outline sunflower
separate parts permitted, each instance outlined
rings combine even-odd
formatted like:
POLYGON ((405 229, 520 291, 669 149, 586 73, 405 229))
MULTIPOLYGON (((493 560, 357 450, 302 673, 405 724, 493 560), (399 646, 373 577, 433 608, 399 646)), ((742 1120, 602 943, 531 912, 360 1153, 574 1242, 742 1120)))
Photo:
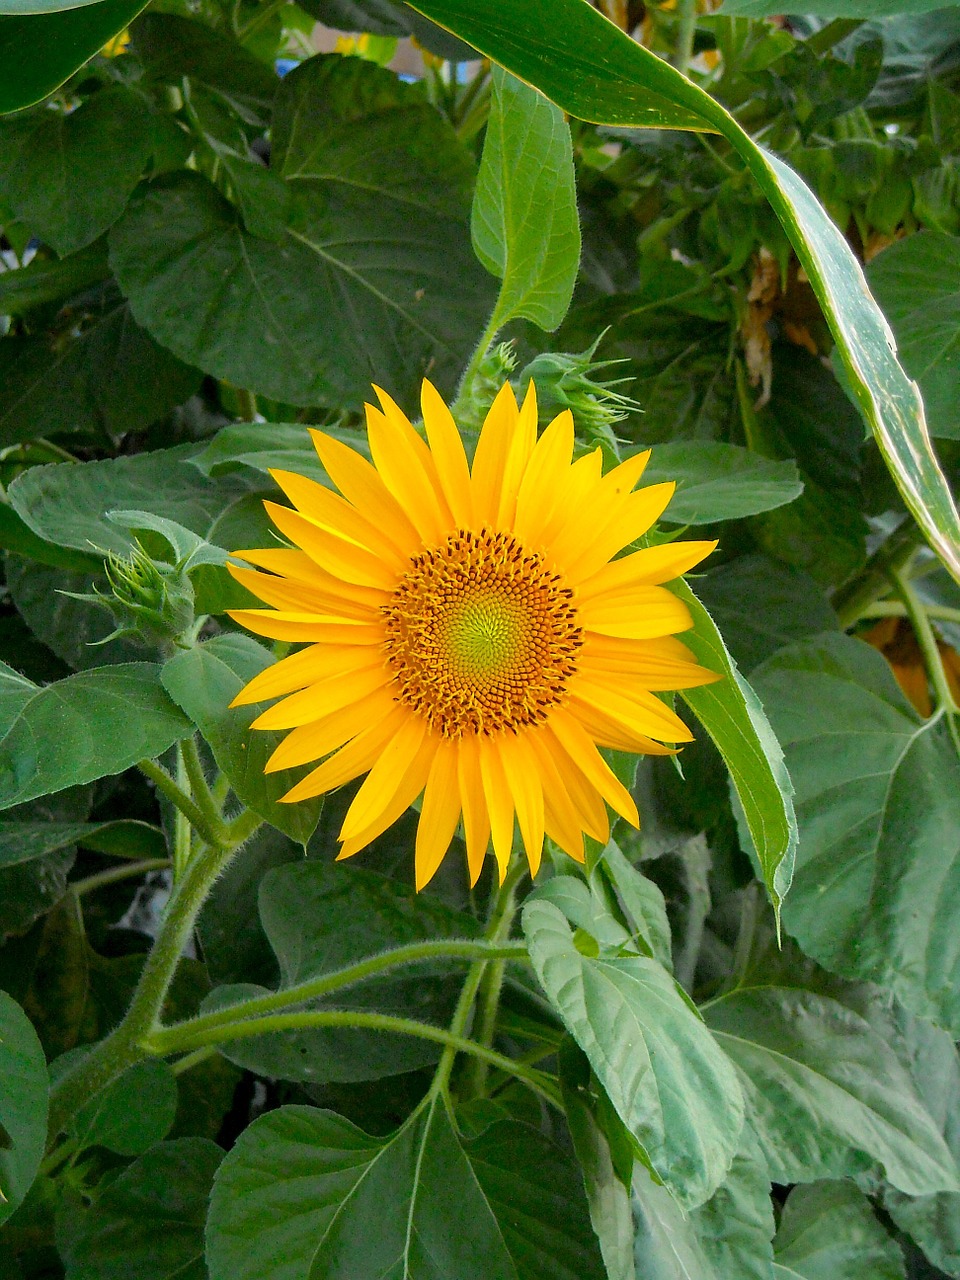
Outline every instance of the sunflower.
POLYGON ((294 508, 266 502, 269 515, 290 546, 234 553, 254 569, 230 566, 235 578, 272 609, 235 610, 232 618, 261 636, 307 645, 261 673, 240 692, 233 706, 282 698, 253 721, 253 728, 289 731, 267 763, 267 772, 321 761, 283 798, 290 803, 319 795, 366 774, 342 822, 340 859, 354 855, 391 825, 423 794, 415 851, 417 888, 431 880, 461 821, 471 882, 476 883, 491 839, 502 881, 510 856, 516 819, 532 874, 539 868, 545 834, 574 859, 584 860, 583 834, 607 842, 610 809, 637 826, 635 801, 601 754, 601 747, 646 754, 668 754, 692 735, 657 692, 693 687, 720 678, 699 666, 675 634, 693 625, 687 606, 663 585, 693 567, 716 546, 712 542, 667 543, 615 557, 660 518, 676 487, 668 482, 635 489, 650 453, 633 456, 603 475, 599 449, 573 460, 575 423, 567 410, 538 435, 534 384, 520 408, 508 383, 498 394, 479 434, 471 467, 451 413, 431 383, 421 388, 425 442, 389 396, 375 388, 382 408, 366 407, 370 460, 320 430, 310 432, 322 464, 340 493, 290 471, 271 472, 294 508))

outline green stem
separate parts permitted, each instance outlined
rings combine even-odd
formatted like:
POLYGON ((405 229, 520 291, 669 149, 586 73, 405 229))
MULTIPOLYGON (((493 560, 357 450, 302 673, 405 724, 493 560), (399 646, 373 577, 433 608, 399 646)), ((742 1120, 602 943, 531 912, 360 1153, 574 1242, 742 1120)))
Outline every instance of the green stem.
POLYGON ((67 887, 78 896, 94 891, 104 886, 144 874, 150 871, 172 867, 172 861, 168 858, 150 858, 114 866, 74 882, 67 887))
POLYGON ((203 814, 193 800, 162 767, 152 760, 144 759, 138 763, 138 768, 193 826, 208 845, 222 847, 225 832, 221 825, 220 830, 210 829, 203 814))
POLYGON ((863 25, 863 19, 847 18, 837 18, 827 24, 805 41, 806 47, 819 56, 827 52, 853 32, 863 25))
POLYGON ((192 735, 180 743, 185 770, 194 802, 204 817, 211 830, 222 829, 223 821, 222 811, 215 802, 202 767, 196 735, 192 735))
POLYGON ((216 1054, 216 1047, 211 1045, 201 1047, 187 1054, 172 1065, 172 1072, 177 1077, 216 1054))
MULTIPOLYGON (((884 600, 875 602, 863 610, 860 615, 861 619, 892 617, 909 617, 906 605, 902 601, 890 600, 884 600)), ((928 618, 950 622, 960 625, 960 609, 923 602, 922 607, 928 618)))
POLYGON ((247 422, 255 422, 257 418, 257 406, 255 394, 246 388, 236 388, 235 391, 237 400, 240 419, 247 422))
MULTIPOLYGON (((174 809, 173 863, 174 867, 174 881, 178 880, 190 859, 192 851, 193 832, 191 823, 186 814, 179 809, 174 809)), ((175 781, 178 788, 185 794, 190 795, 189 782, 184 763, 181 743, 177 742, 175 749, 176 775, 175 781)))
MULTIPOLYGON (((461 1033, 400 1017, 380 1013, 336 1010, 279 1013, 218 1026, 193 1035, 176 1046, 180 1049, 193 1049, 269 1033, 314 1029, 322 1027, 341 1027, 407 1035, 431 1041, 445 1046, 444 1057, 454 1057, 460 1052, 482 1057, 492 1065, 522 1081, 551 1103, 558 1105, 541 1073, 528 1069, 506 1056, 464 1037, 461 1033)), ((170 1052, 169 1041, 162 1033, 142 1036, 139 1047, 146 1053, 160 1055, 170 1052)))
POLYGON ((956 718, 960 712, 960 708, 952 693, 940 653, 937 639, 924 606, 914 590, 910 581, 908 568, 890 569, 890 578, 905 607, 920 647, 933 693, 937 711, 946 715, 948 725, 955 748, 960 756, 960 730, 956 718))
MULTIPOLYGON (((525 869, 523 863, 518 860, 508 872, 493 902, 485 935, 486 940, 493 945, 499 945, 508 937, 515 913, 515 888, 525 869)), ((490 958, 482 958, 475 961, 469 970, 451 1022, 450 1033, 459 1038, 466 1030, 482 980, 490 962, 490 958)), ((448 1095, 450 1079, 458 1050, 450 1043, 440 1059, 430 1091, 431 1097, 439 1094, 448 1095)))
POLYGON ((265 26, 275 14, 281 10, 289 0, 272 0, 272 2, 266 5, 244 26, 237 31, 237 38, 241 43, 247 40, 265 26))
POLYGON ((435 940, 406 945, 338 970, 267 995, 257 997, 156 1030, 151 1036, 152 1052, 167 1053, 182 1048, 185 1039, 189 1041, 196 1035, 217 1027, 230 1026, 250 1018, 288 1008, 351 986, 396 967, 441 958, 488 959, 505 955, 517 959, 526 958, 526 949, 521 946, 499 947, 480 940, 435 940))
POLYGON ((192 933, 197 916, 213 884, 237 848, 238 844, 227 848, 211 846, 198 851, 175 886, 153 948, 147 958, 130 1005, 121 1023, 58 1081, 50 1092, 49 1136, 54 1140, 83 1103, 143 1056, 139 1041, 154 1028, 185 946, 192 933))
POLYGON ((890 572, 898 569, 909 560, 923 539, 923 533, 912 519, 906 519, 871 556, 861 572, 853 581, 842 588, 834 598, 833 605, 843 630, 853 626, 863 615, 864 610, 874 605, 878 599, 888 594, 890 589, 890 572))
POLYGON ((471 397, 473 385, 480 367, 502 326, 502 320, 500 314, 500 304, 498 299, 487 325, 464 372, 461 380, 453 410, 455 416, 460 407, 471 397))
POLYGON ((679 22, 676 47, 673 61, 677 70, 686 76, 693 51, 697 19, 697 0, 678 0, 677 11, 679 22))

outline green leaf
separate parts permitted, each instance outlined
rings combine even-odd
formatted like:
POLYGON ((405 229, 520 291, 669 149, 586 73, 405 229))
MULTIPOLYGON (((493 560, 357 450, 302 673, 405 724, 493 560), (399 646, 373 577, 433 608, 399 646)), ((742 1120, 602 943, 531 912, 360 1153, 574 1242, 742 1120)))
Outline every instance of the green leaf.
POLYGON ((297 777, 288 770, 265 774, 264 767, 283 734, 250 730, 250 724, 263 708, 259 705, 231 709, 229 704, 246 684, 275 660, 270 653, 248 636, 225 634, 177 655, 165 664, 161 678, 165 689, 198 727, 211 748, 217 763, 243 805, 302 845, 306 845, 319 820, 322 798, 293 804, 279 804, 280 799, 294 784, 297 777))
POLYGON ((160 668, 147 663, 132 663, 94 669, 40 688, 0 663, 0 809, 121 772, 147 757, 155 757, 192 731, 192 726, 161 687, 160 668))
MULTIPOLYGON (((960 1058, 951 1034, 903 1012, 901 1006, 894 1006, 893 1014, 907 1057, 907 1064, 915 1087, 940 1128, 955 1159, 960 1155, 960 1133, 956 1122, 960 1113, 960 1058)), ((883 1193, 883 1205, 898 1227, 914 1239, 934 1266, 954 1277, 960 1274, 960 1193, 948 1192, 910 1198, 888 1186, 883 1193)))
POLYGON ((763 457, 739 446, 718 442, 700 440, 658 444, 644 473, 644 484, 675 480, 677 488, 663 519, 679 524, 699 525, 741 518, 790 503, 802 493, 803 485, 793 460, 779 461, 763 457))
POLYGON ((681 694, 713 740, 724 759, 746 819, 746 823, 763 879, 777 913, 790 885, 797 842, 797 825, 793 804, 793 787, 779 744, 758 697, 739 672, 709 614, 681 579, 672 588, 688 605, 694 618, 694 629, 684 633, 684 641, 704 667, 724 673, 723 681, 686 691, 681 694))
POLYGON ((775 1229, 769 1181, 754 1138, 744 1129, 745 1148, 736 1154, 730 1172, 709 1201, 685 1216, 664 1187, 655 1184, 648 1171, 638 1164, 633 1174, 633 1205, 636 1222, 635 1255, 637 1275, 643 1280, 757 1280, 773 1280, 771 1239, 775 1229))
MULTIPOLYGON (((804 12, 823 18, 871 19, 904 14, 917 14, 945 8, 944 0, 804 0, 804 12)), ((724 16, 751 18, 769 17, 780 12, 776 7, 777 0, 725 0, 719 13, 724 16)))
POLYGON ((894 331, 905 370, 919 383, 932 435, 960 440, 960 287, 960 237, 925 230, 892 244, 870 263, 866 276, 894 331))
POLYGON ((143 63, 147 78, 180 86, 184 77, 219 94, 242 119, 266 120, 279 88, 279 81, 272 69, 237 41, 213 29, 205 23, 174 13, 151 12, 140 17, 134 25, 131 34, 133 48, 143 63))
POLYGON ((127 554, 133 544, 132 536, 118 525, 104 519, 107 512, 119 509, 138 509, 175 521, 205 539, 228 507, 250 492, 250 482, 240 475, 208 480, 189 462, 197 446, 187 445, 130 456, 78 464, 59 464, 31 467, 16 478, 8 492, 13 509, 37 536, 60 546, 89 552, 91 548, 127 554))
POLYGON ((143 0, 99 0, 99 2, 66 11, 25 16, 0 16, 0 115, 16 111, 39 102, 50 94, 99 51, 108 40, 125 29, 144 6, 143 0), (24 50, 43 50, 43 57, 24 56, 24 50))
POLYGON ((581 245, 570 129, 561 111, 534 89, 497 67, 493 71, 491 108, 472 208, 471 227, 474 250, 485 267, 502 281, 491 328, 500 328, 512 320, 523 316, 548 332, 557 329, 569 307, 579 266, 581 245))
POLYGON ((696 579, 696 592, 721 632, 729 652, 740 668, 747 672, 791 642, 838 628, 837 617, 815 581, 806 574, 762 555, 740 556, 696 579))
POLYGON ((638 871, 626 857, 614 840, 606 845, 591 877, 592 887, 599 875, 605 876, 615 891, 629 921, 633 938, 639 937, 652 956, 667 968, 671 968, 671 932, 663 895, 656 884, 638 871))
POLYGON ((886 661, 863 641, 830 633, 785 649, 754 673, 755 682, 786 753, 787 764, 797 789, 800 839, 794 882, 784 910, 784 924, 808 955, 836 973, 883 983, 913 1011, 960 1031, 960 997, 957 986, 960 920, 954 907, 960 888, 960 765, 943 722, 924 721, 902 694, 886 661), (822 905, 829 889, 829 911, 822 905))
MULTIPOLYGON (((258 472, 267 473, 274 468, 290 470, 328 485, 330 481, 311 442, 307 429, 303 424, 267 423, 239 423, 224 428, 215 435, 203 451, 190 460, 205 476, 219 475, 238 466, 248 467, 258 472)), ((326 434, 330 434, 362 453, 370 455, 365 433, 359 430, 323 428, 326 434)))
POLYGON ((799 989, 773 987, 741 988, 709 1004, 703 1012, 717 1039, 737 1068, 748 1107, 748 1121, 756 1132, 773 1181, 786 1183, 840 1177, 866 1172, 880 1164, 889 1183, 911 1194, 958 1189, 957 1168, 933 1121, 915 1093, 905 1069, 883 1039, 860 1016, 832 999, 799 989))
MULTIPOLYGON (((0 868, 0 937, 25 933, 38 917, 51 910, 64 895, 68 878, 76 857, 76 846, 69 846, 33 860, 0 868)), ((89 788, 80 787, 16 807, 10 816, 11 821, 37 822, 60 821, 72 822, 84 820, 90 808, 89 788)), ((17 983, 11 984, 11 991, 19 999, 26 990, 27 975, 20 975, 17 983)))
POLYGON ((47 334, 7 337, 0 345, 0 376, 5 390, 0 416, 0 440, 5 444, 74 432, 117 436, 148 426, 188 398, 199 388, 202 375, 175 358, 133 321, 129 307, 113 288, 106 288, 86 310, 82 329, 53 343, 47 334))
POLYGON ((471 254, 465 237, 466 195, 472 177, 469 155, 440 116, 391 74, 359 58, 316 57, 283 79, 273 123, 273 167, 291 187, 290 225, 279 243, 249 235, 232 207, 198 174, 181 174, 142 188, 111 233, 111 263, 139 323, 181 358, 217 376, 292 404, 359 405, 375 379, 407 402, 425 371, 449 387, 473 345, 493 302, 489 282, 471 254))
POLYGON ((159 828, 137 820, 116 820, 98 823, 76 822, 37 822, 0 820, 0 867, 8 867, 31 861, 72 845, 78 845, 100 852, 122 857, 149 858, 165 857, 167 853, 165 838, 159 828))
POLYGON ((863 273, 844 237, 801 178, 782 161, 758 146, 717 101, 581 0, 543 0, 506 11, 500 0, 416 0, 415 8, 456 33, 511 72, 541 90, 561 108, 579 119, 612 125, 710 130, 722 133, 744 161, 784 227, 828 321, 857 400, 908 507, 951 573, 960 581, 960 517, 930 442, 919 393, 896 359, 888 325, 864 283, 863 273))
POLYGON ((904 1258, 899 1247, 878 1222, 865 1196, 853 1184, 838 1182, 822 1182, 794 1188, 786 1200, 774 1245, 775 1280, 905 1280, 904 1258))
POLYGON ((0 504, 0 547, 17 553, 39 564, 69 571, 78 574, 95 572, 101 568, 102 562, 100 557, 66 548, 62 548, 37 536, 7 502, 0 504))
POLYGON ((102 1146, 117 1154, 130 1157, 140 1155, 165 1137, 173 1123, 177 1108, 177 1080, 169 1065, 161 1061, 147 1060, 135 1064, 109 1085, 91 1098, 73 1117, 68 1130, 69 1136, 83 1149, 94 1146, 102 1146))
POLYGON ((410 1280, 455 1276, 460 1280, 599 1280, 603 1272, 589 1226, 577 1170, 561 1151, 528 1126, 509 1120, 497 1122, 470 1141, 458 1136, 442 1103, 434 1098, 391 1137, 373 1138, 335 1113, 289 1105, 259 1118, 242 1135, 220 1169, 214 1187, 207 1230, 207 1259, 212 1280, 358 1280, 362 1277, 401 1275, 410 1280))
POLYGON ((522 924, 538 979, 571 1034, 583 1050, 621 1119, 641 1145, 650 1164, 682 1207, 693 1208, 711 1196, 730 1166, 743 1122, 742 1104, 734 1070, 671 975, 655 960, 604 945, 605 922, 597 913, 586 887, 572 876, 556 877, 525 902, 522 924), (600 954, 584 955, 577 945, 570 921, 594 937, 600 954), (585 929, 592 913, 600 928, 585 929))
POLYGON ((35 257, 24 267, 5 270, 0 276, 0 314, 20 315, 35 307, 70 297, 106 280, 109 276, 105 239, 101 239, 79 252, 62 259, 35 257))
MULTIPOLYGON (((276 867, 264 876, 259 892, 260 919, 281 968, 280 989, 347 966, 391 948, 428 939, 474 937, 478 931, 474 917, 455 912, 437 900, 376 873, 337 863, 301 861, 276 867)), ((437 1045, 414 1037, 336 1028, 271 1033, 224 1043, 221 1050, 231 1061, 265 1075, 312 1082, 368 1080, 412 1070, 436 1060, 440 1051, 437 1045)), ((442 1025, 448 1023, 462 982, 462 966, 436 962, 407 966, 311 1004, 310 1008, 374 1010, 442 1025)), ((263 988, 245 984, 215 989, 204 1008, 221 1008, 252 995, 263 994, 263 988)))
POLYGON ((5 202, 33 233, 63 256, 84 248, 106 231, 120 216, 147 163, 153 147, 149 112, 144 98, 120 84, 94 94, 71 112, 44 109, 0 123, 0 186, 5 202))
POLYGON ((0 1145, 0 1222, 5 1221, 20 1205, 35 1178, 46 1144, 48 1101, 48 1077, 43 1051, 32 1025, 18 1004, 4 992, 0 991, 0 1130, 4 1138, 0 1145))
POLYGON ((0 15, 12 14, 21 15, 49 13, 78 8, 94 3, 99 3, 101 0, 0 0, 0 15))
POLYGON ((203 1258, 204 1240, 203 1234, 208 1195, 224 1151, 214 1143, 203 1138, 182 1138, 156 1145, 123 1170, 101 1192, 78 1222, 69 1221, 70 1231, 58 1231, 58 1243, 69 1280, 115 1280, 136 1275, 137 1280, 207 1280, 203 1258))

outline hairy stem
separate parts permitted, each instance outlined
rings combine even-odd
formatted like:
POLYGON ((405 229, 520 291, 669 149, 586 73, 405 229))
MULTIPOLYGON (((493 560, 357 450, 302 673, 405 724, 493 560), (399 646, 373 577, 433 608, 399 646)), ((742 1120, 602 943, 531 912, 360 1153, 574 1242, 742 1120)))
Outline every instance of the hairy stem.
POLYGON ((230 846, 208 846, 197 852, 176 884, 152 950, 148 955, 130 1005, 121 1023, 58 1081, 51 1091, 50 1102, 49 1137, 55 1139, 83 1103, 145 1054, 139 1041, 154 1028, 185 946, 191 935, 198 914, 213 884, 240 845, 240 841, 230 846))
POLYGON ((150 858, 114 866, 74 882, 68 886, 71 892, 78 896, 94 891, 104 886, 141 875, 150 871, 169 868, 173 865, 169 858, 150 858))
MULTIPOLYGON (((279 1013, 224 1024, 191 1034, 190 1038, 182 1037, 176 1048, 191 1050, 268 1033, 331 1027, 342 1027, 408 1035, 445 1045, 444 1057, 461 1052, 482 1057, 499 1069, 521 1080, 552 1104, 557 1106, 557 1100, 550 1092, 547 1081, 542 1075, 499 1053, 464 1037, 461 1033, 405 1018, 373 1012, 324 1010, 279 1013)), ((169 1040, 163 1032, 143 1036, 139 1045, 145 1053, 164 1054, 170 1051, 169 1040)))
POLYGON ((291 1007, 338 991, 400 966, 441 958, 491 959, 504 956, 524 960, 528 954, 522 945, 504 947, 477 940, 431 940, 400 947, 338 970, 267 995, 257 997, 165 1027, 155 1029, 150 1037, 151 1052, 164 1053, 180 1050, 198 1034, 291 1007))
POLYGON ((210 827, 204 815, 194 801, 162 767, 152 760, 146 759, 138 762, 138 768, 193 826, 205 842, 211 846, 222 847, 225 833, 222 826, 218 829, 210 827))

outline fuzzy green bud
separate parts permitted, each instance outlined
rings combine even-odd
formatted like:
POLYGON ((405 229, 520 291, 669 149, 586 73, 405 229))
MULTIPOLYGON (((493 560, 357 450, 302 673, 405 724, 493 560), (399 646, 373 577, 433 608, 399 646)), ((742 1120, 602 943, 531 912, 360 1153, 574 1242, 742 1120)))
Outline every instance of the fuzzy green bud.
POLYGON ((630 379, 602 380, 596 376, 602 371, 622 362, 618 360, 595 361, 594 356, 602 336, 581 353, 546 352, 538 356, 523 369, 516 381, 521 391, 533 380, 537 390, 539 411, 542 421, 548 421, 567 408, 573 413, 578 430, 591 441, 609 450, 616 456, 618 441, 613 429, 614 424, 641 408, 637 403, 616 389, 630 379))
POLYGON ((104 570, 110 590, 109 594, 94 586, 92 594, 65 593, 105 608, 113 615, 117 628, 99 644, 121 637, 130 638, 166 650, 183 646, 183 637, 192 628, 194 621, 194 590, 190 579, 180 566, 152 559, 137 541, 127 556, 110 551, 105 561, 104 570))

